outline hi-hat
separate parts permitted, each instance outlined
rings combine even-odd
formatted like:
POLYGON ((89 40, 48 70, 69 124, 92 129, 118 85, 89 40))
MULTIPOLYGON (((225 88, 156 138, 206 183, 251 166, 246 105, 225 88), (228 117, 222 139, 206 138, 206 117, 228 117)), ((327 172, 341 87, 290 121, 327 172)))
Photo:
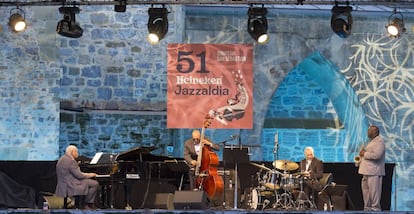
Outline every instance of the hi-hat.
POLYGON ((299 167, 299 165, 295 162, 290 161, 286 160, 275 160, 273 163, 274 168, 279 169, 277 170, 293 171, 298 169, 299 167))
POLYGON ((273 171, 271 169, 263 165, 258 164, 254 163, 251 162, 251 164, 260 168, 268 171, 273 171))

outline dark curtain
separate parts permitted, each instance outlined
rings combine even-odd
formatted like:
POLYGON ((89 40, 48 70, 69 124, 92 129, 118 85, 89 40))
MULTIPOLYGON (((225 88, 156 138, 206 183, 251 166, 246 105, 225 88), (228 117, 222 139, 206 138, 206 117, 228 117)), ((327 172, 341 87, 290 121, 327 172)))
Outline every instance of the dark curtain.
POLYGON ((26 186, 20 184, 15 181, 6 174, 0 171, 0 208, 35 208, 36 204, 36 196, 35 191, 33 188, 26 186))

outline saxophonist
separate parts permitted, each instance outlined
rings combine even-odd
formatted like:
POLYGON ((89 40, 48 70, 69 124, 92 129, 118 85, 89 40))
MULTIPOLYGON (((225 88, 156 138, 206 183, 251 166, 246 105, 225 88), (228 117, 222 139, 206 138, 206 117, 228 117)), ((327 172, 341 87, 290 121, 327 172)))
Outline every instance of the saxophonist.
POLYGON ((381 211, 381 207, 380 203, 382 190, 382 184, 383 176, 385 176, 385 143, 383 139, 379 134, 379 127, 371 125, 368 129, 367 136, 368 134, 369 142, 366 147, 362 148, 359 153, 360 161, 359 166, 358 173, 362 175, 361 186, 364 203, 364 211, 381 211))

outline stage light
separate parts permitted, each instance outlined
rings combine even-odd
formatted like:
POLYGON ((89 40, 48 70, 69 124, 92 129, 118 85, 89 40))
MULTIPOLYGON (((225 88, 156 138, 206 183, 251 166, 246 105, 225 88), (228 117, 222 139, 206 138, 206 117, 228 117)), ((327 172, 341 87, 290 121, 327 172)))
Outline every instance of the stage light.
POLYGON ((248 32, 254 40, 256 40, 258 43, 263 44, 267 42, 268 40, 268 33, 267 35, 268 25, 266 16, 267 12, 267 9, 263 7, 259 8, 256 8, 251 6, 248 11, 248 22, 247 27, 248 32))
POLYGON ((149 17, 147 25, 148 31, 148 38, 151 43, 157 43, 164 38, 168 31, 168 19, 167 14, 168 16, 168 11, 164 6, 161 8, 152 8, 154 7, 149 8, 148 13, 149 17))
POLYGON ((13 32, 20 32, 26 29, 27 25, 25 18, 25 14, 24 11, 17 7, 17 8, 12 9, 10 10, 9 25, 11 28, 13 32), (13 14, 11 13, 14 12, 13 14))
POLYGON ((126 12, 126 7, 127 3, 126 0, 118 0, 118 4, 115 4, 114 7, 114 11, 117 12, 126 12))
POLYGON ((80 12, 79 8, 74 6, 75 7, 60 7, 59 10, 60 13, 63 14, 63 19, 58 22, 56 30, 58 34, 63 36, 65 37, 74 38, 78 38, 82 36, 83 32, 83 30, 76 22, 75 14, 77 14, 80 12))
POLYGON ((395 38, 400 37, 402 33, 403 33, 407 30, 406 29, 404 25, 403 15, 401 13, 397 13, 396 10, 397 9, 394 9, 394 13, 389 17, 388 25, 386 25, 386 28, 389 35, 395 38))
POLYGON ((351 12, 353 7, 349 6, 339 6, 336 4, 332 9, 331 23, 331 27, 334 32, 339 36, 342 38, 345 38, 351 34, 352 24, 353 22, 351 12))

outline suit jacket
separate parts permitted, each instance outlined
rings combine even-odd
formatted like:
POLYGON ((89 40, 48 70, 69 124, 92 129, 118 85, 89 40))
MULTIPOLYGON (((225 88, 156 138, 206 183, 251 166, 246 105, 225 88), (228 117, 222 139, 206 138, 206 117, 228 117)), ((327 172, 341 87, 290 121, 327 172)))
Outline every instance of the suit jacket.
MULTIPOLYGON (((314 157, 312 160, 308 170, 309 171, 311 172, 309 178, 305 180, 305 192, 307 191, 306 189, 312 189, 316 191, 320 191, 323 187, 321 183, 320 184, 319 179, 323 177, 323 170, 324 172, 323 166, 323 162, 320 160, 314 157)), ((306 169, 306 159, 302 159, 300 163, 300 169, 301 171, 305 171, 306 169)), ((310 190, 308 190, 309 193, 310 190)))
POLYGON ((88 191, 88 187, 86 183, 80 181, 89 178, 88 174, 81 172, 78 163, 71 156, 64 154, 58 161, 56 165, 57 181, 57 185, 55 193, 56 195, 64 197, 78 195, 87 195, 88 191))
POLYGON ((364 148, 365 152, 363 157, 361 157, 359 167, 358 173, 362 175, 375 175, 384 176, 385 174, 385 144, 383 138, 379 136, 377 136, 369 142, 367 146, 364 148))
MULTIPOLYGON (((192 138, 187 140, 186 140, 184 144, 184 158, 187 163, 190 164, 192 160, 197 160, 198 154, 196 153, 194 143, 192 138)), ((212 149, 217 150, 221 149, 220 148, 220 146, 216 144, 213 143, 213 145, 212 149)), ((207 138, 203 138, 210 142, 212 142, 207 138)))
MULTIPOLYGON (((309 171, 311 172, 310 177, 311 179, 315 179, 318 180, 323 177, 323 173, 324 169, 323 166, 323 162, 320 160, 316 158, 313 158, 311 163, 309 167, 309 171)), ((305 171, 306 169, 306 159, 302 159, 300 163, 300 169, 301 171, 305 171)))

